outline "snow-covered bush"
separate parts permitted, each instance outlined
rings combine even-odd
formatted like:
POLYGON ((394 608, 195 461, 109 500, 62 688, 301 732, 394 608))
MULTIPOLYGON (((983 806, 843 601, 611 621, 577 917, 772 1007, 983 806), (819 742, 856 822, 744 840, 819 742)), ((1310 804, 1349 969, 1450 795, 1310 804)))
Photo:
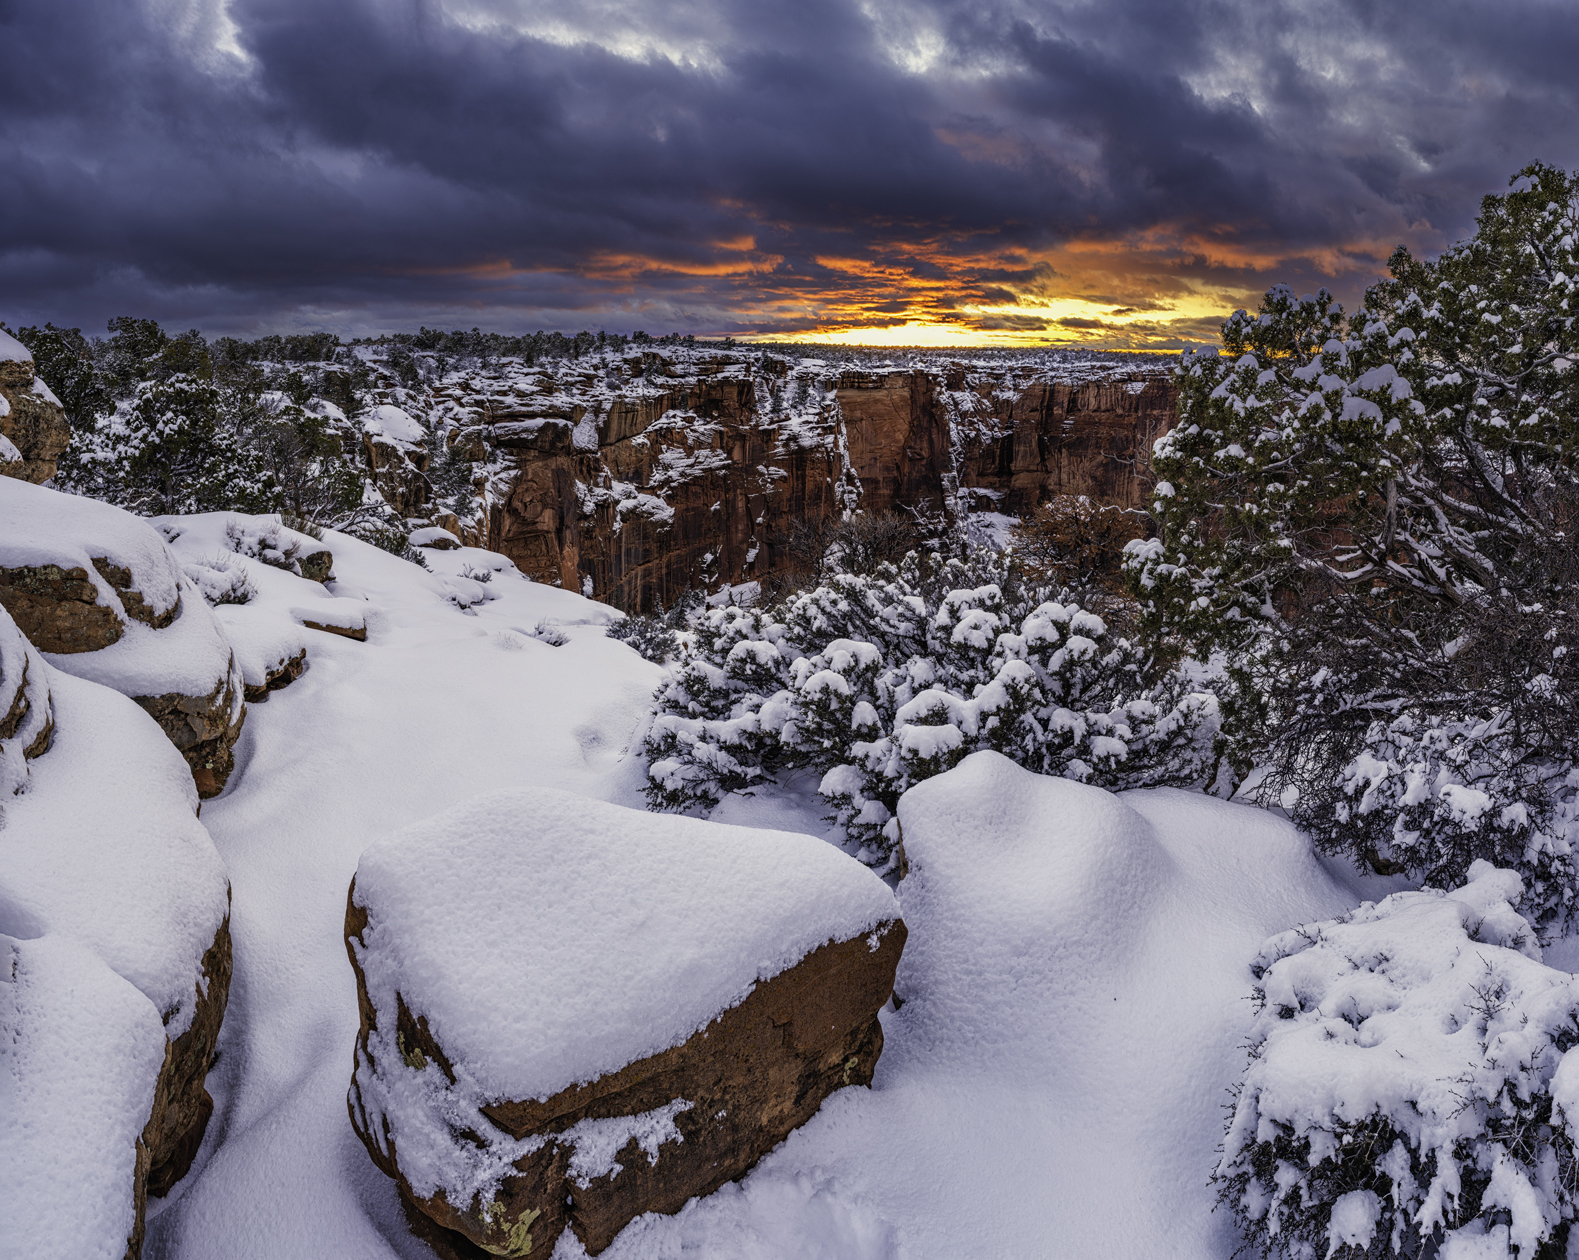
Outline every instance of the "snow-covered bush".
POLYGON ((423 568, 428 568, 427 560, 420 550, 412 545, 407 531, 370 521, 350 527, 347 532, 380 549, 423 568))
MULTIPOLYGON (((1398 707, 1396 715, 1328 714, 1344 700, 1310 704, 1286 721, 1273 746, 1275 764, 1266 791, 1280 796, 1293 818, 1325 851, 1340 853, 1385 873, 1410 872, 1433 887, 1460 883, 1477 859, 1516 869, 1526 882, 1524 913, 1545 931, 1558 930, 1574 915, 1579 884, 1579 768, 1574 759, 1576 713, 1548 675, 1537 694, 1515 697, 1506 705, 1491 687, 1477 695, 1424 698, 1398 707)), ((1319 699, 1326 678, 1301 691, 1300 698, 1319 699)))
POLYGON ((674 630, 662 616, 648 615, 633 615, 608 626, 606 632, 609 637, 625 643, 645 659, 661 664, 675 657, 679 650, 679 642, 674 630))
POLYGON ((301 541, 290 536, 290 531, 274 520, 253 518, 245 520, 233 517, 225 523, 225 542, 236 554, 259 560, 273 567, 295 572, 303 549, 301 541))
POLYGON ((1215 1180, 1251 1246, 1265 1255, 1298 1258, 1450 1255, 1562 1257, 1579 1193, 1573 1124, 1579 1113, 1579 1057, 1564 1058, 1579 1040, 1579 977, 1543 965, 1533 928, 1516 910, 1524 888, 1517 874, 1477 861, 1467 884, 1453 892, 1402 892, 1337 919, 1296 928, 1269 940, 1252 966, 1258 1012, 1251 1033, 1251 1061, 1238 1095, 1215 1180))
POLYGON ((705 807, 782 769, 808 767, 823 771, 820 790, 869 862, 887 862, 899 835, 892 816, 899 797, 912 784, 946 771, 971 752, 991 748, 1036 771, 1115 787, 1167 783, 1205 785, 1210 778, 1216 706, 1210 694, 1187 692, 1175 679, 1161 689, 1146 686, 1142 651, 1127 641, 1108 643, 1105 623, 1047 588, 1022 584, 1007 554, 980 549, 944 561, 911 553, 900 566, 880 565, 874 574, 841 574, 772 608, 709 607, 695 629, 695 647, 658 694, 658 713, 647 737, 650 801, 658 809, 705 807))
POLYGON ((220 554, 196 563, 187 563, 182 566, 186 576, 197 588, 210 606, 247 604, 258 594, 244 568, 220 554))

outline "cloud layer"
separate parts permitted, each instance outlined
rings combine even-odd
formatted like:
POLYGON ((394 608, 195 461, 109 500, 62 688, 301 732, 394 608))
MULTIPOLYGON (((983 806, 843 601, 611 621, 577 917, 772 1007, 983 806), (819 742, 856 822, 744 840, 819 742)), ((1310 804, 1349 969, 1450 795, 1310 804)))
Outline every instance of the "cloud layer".
POLYGON ((0 0, 0 287, 11 324, 48 320, 96 329, 123 311, 222 332, 323 326, 356 333, 426 324, 788 334, 841 329, 878 336, 1160 344, 1211 335, 1220 316, 1275 280, 1333 287, 1351 303, 1399 242, 1428 253, 1471 231, 1478 199, 1531 159, 1579 166, 1579 27, 1566 4, 1308 0, 1120 0, 1103 4, 705 0, 92 0, 0 0))

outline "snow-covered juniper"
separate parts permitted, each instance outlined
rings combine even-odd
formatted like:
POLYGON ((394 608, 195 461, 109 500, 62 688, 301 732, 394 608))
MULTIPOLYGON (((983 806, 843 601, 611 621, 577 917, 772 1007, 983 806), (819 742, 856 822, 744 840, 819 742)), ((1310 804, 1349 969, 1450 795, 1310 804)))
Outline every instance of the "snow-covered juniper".
POLYGON ((1384 279, 1348 317, 1326 292, 1299 298, 1284 286, 1269 290, 1257 315, 1239 311, 1221 326, 1225 353, 1186 354, 1179 370, 1180 423, 1155 449, 1157 538, 1130 544, 1127 566, 1151 636, 1174 638, 1196 654, 1226 650, 1235 684, 1224 700, 1224 730, 1239 771, 1262 766, 1262 800, 1286 806, 1320 845, 1444 887, 1460 883, 1477 857, 1519 870, 1530 885, 1529 911, 1545 926, 1575 906, 1574 838, 1579 834, 1579 674, 1574 665, 1579 609, 1579 334, 1571 305, 1579 296, 1579 180, 1539 163, 1515 176, 1512 192, 1484 199, 1477 234, 1427 263, 1398 250, 1384 279))

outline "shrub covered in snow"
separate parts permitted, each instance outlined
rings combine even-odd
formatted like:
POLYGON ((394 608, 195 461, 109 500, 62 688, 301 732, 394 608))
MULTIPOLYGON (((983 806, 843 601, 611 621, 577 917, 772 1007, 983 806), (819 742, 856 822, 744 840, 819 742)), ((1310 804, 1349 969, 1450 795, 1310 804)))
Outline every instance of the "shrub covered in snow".
POLYGON ((1258 1015, 1251 1031, 1251 1064, 1241 1086, 1216 1175, 1222 1203, 1232 1210, 1251 1245, 1265 1255, 1286 1257, 1472 1255, 1562 1256, 1579 1194, 1573 1123, 1579 1116, 1578 1059, 1567 1054, 1579 1040, 1579 978, 1543 965, 1533 929, 1515 910, 1524 890, 1517 874, 1480 862, 1471 867, 1470 882, 1452 892, 1402 892, 1333 920, 1301 927, 1270 939, 1252 966, 1258 1015))
POLYGON ((900 566, 882 565, 872 574, 843 573, 774 607, 709 607, 695 629, 695 647, 658 694, 658 711, 647 738, 650 801, 658 808, 705 807, 780 770, 804 766, 824 771, 820 790, 870 862, 886 862, 898 837, 892 812, 908 786, 949 769, 972 751, 991 748, 1036 771, 1109 786, 1204 784, 1210 779, 1216 701, 1173 680, 1158 689, 1145 684, 1143 652, 1129 642, 1108 643, 1104 621, 1045 588, 1021 583, 1007 554, 980 549, 944 561, 911 553, 900 566))
POLYGON ((625 643, 645 659, 660 664, 676 659, 682 652, 681 635, 689 630, 692 621, 700 616, 705 603, 702 592, 690 590, 668 610, 659 600, 650 614, 634 614, 608 626, 606 632, 609 637, 625 643))
POLYGON ((182 566, 186 576, 199 591, 210 606, 229 604, 245 604, 255 597, 257 592, 244 567, 220 555, 194 563, 187 563, 182 566))
POLYGON ((409 533, 402 529, 389 527, 375 522, 364 522, 347 528, 347 532, 380 549, 423 568, 429 567, 427 561, 421 550, 411 544, 409 533))

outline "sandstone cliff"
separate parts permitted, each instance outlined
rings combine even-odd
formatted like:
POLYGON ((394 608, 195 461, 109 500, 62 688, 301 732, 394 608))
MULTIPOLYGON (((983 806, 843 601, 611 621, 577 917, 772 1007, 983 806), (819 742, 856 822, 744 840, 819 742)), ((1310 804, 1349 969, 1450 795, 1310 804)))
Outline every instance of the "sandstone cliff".
MULTIPOLYGON (((954 515, 972 508, 1024 514, 1052 495, 1071 492, 1133 507, 1145 502, 1150 444, 1174 423, 1175 387, 1158 361, 1081 361, 1002 355, 980 361, 885 363, 875 358, 782 358, 759 351, 693 351, 677 348, 529 366, 510 360, 446 377, 426 391, 389 391, 408 411, 424 417, 446 459, 470 469, 470 483, 429 518, 477 545, 504 553, 535 579, 578 590, 630 611, 671 603, 687 589, 770 578, 784 569, 788 539, 798 524, 825 522, 852 508, 954 515)), ((425 490, 401 489, 403 502, 424 502, 425 490)), ((426 479, 414 460, 406 462, 406 479, 426 479)))

